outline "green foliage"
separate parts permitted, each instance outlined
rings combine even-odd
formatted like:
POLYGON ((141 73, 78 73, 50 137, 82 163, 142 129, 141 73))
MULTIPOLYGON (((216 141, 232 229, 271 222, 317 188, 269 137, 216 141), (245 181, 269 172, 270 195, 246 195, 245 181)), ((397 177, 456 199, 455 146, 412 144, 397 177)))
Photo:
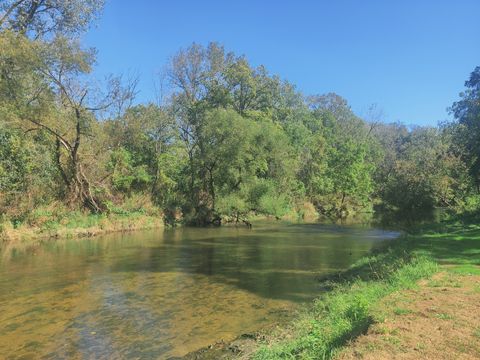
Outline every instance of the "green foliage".
POLYGON ((6 214, 14 221, 23 219, 34 207, 47 203, 55 198, 59 190, 55 183, 58 180, 50 149, 42 141, 42 137, 32 139, 24 136, 24 134, 0 125, 0 214, 6 214))
POLYGON ((477 66, 471 74, 469 78, 465 83, 466 90, 459 95, 461 99, 453 104, 450 110, 457 121, 453 126, 454 136, 454 142, 462 157, 465 161, 478 187, 480 183, 480 91, 480 66, 477 66))
POLYGON ((466 166, 459 157, 450 151, 449 139, 446 134, 434 129, 418 128, 402 137, 402 147, 391 161, 389 173, 384 178, 384 183, 380 191, 380 195, 387 205, 403 211, 419 211, 436 207, 454 207, 463 206, 463 200, 468 193, 470 185, 466 166))
POLYGON ((262 213, 275 216, 277 218, 279 218, 286 214, 289 210, 289 206, 290 206, 288 198, 282 194, 275 194, 267 193, 260 198, 259 205, 259 211, 262 213))
POLYGON ((178 205, 177 185, 179 181, 180 171, 182 163, 180 157, 175 155, 174 153, 165 153, 158 156, 157 161, 157 173, 154 180, 153 197, 158 204, 165 207, 178 205))
POLYGON ((56 33, 61 33, 74 36, 88 29, 91 22, 98 14, 102 9, 104 4, 104 0, 71 0, 67 1, 57 0, 45 0, 41 1, 29 0, 20 1, 16 0, 4 0, 0 5, 0 12, 2 16, 0 23, 0 31, 7 29, 16 31, 20 33, 28 35, 34 38, 46 37, 56 33))
POLYGON ((0 128, 0 188, 4 192, 17 192, 24 191, 27 184, 27 178, 32 169, 32 165, 29 156, 29 152, 23 139, 19 135, 7 130, 0 128))
POLYGON ((220 198, 217 203, 217 211, 223 215, 226 219, 238 222, 239 221, 244 220, 252 209, 251 205, 248 203, 241 193, 231 193, 220 198))
POLYGON ((473 195, 466 196, 463 200, 461 210, 468 213, 477 212, 480 208, 480 194, 471 194, 473 195))
POLYGON ((145 165, 134 166, 133 164, 132 155, 125 148, 119 148, 111 153, 111 157, 109 162, 107 165, 107 170, 111 172, 111 178, 113 189, 124 193, 129 194, 135 190, 141 191, 146 189, 151 182, 151 178, 147 172, 145 165))
POLYGON ((125 85, 119 77, 111 77, 103 87, 95 88, 88 79, 95 62, 95 50, 83 48, 75 36, 84 31, 102 8, 104 2, 76 0, 66 4, 51 0, 39 3, 32 1, 17 2, 7 1, 1 8, 9 14, 0 25, 0 114, 2 121, 0 132, 0 190, 2 211, 20 219, 43 201, 61 200, 72 210, 88 210, 95 213, 123 211, 123 205, 135 198, 141 198, 145 207, 150 202, 160 208, 169 223, 176 223, 181 217, 185 222, 202 225, 229 220, 246 220, 250 214, 270 215, 279 218, 300 208, 306 202, 314 204, 317 212, 335 219, 370 210, 375 202, 390 210, 413 212, 437 207, 473 212, 478 208, 477 187, 478 68, 473 72, 459 101, 451 108, 458 122, 441 128, 408 129, 400 124, 370 124, 355 115, 345 99, 334 93, 304 97, 293 85, 270 74, 264 66, 253 67, 245 57, 226 52, 223 46, 213 42, 204 47, 195 43, 174 55, 166 68, 166 77, 172 96, 161 105, 150 103, 129 106, 135 92, 134 83, 125 85), (19 202, 17 196, 23 191, 29 191, 28 202, 19 202), (23 17, 28 7, 33 17, 23 17))
POLYGON ((316 99, 313 115, 306 119, 306 128, 310 129, 310 135, 305 145, 305 154, 300 173, 300 177, 305 185, 308 196, 322 214, 334 217, 344 217, 359 210, 368 208, 374 188, 373 179, 374 166, 371 157, 374 145, 365 132, 365 124, 353 115, 345 100, 332 94, 316 99))

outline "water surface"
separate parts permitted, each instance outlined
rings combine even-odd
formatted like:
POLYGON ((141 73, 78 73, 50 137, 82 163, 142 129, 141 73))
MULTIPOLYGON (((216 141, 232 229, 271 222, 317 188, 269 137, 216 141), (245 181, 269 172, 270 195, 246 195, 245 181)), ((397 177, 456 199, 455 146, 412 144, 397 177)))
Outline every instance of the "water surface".
POLYGON ((194 228, 140 232, 87 239, 54 241, 24 250, 2 249, 0 261, 0 355, 13 359, 64 359, 166 358, 183 355, 220 340, 230 340, 244 333, 251 332, 278 320, 294 308, 318 295, 318 276, 344 269, 384 240, 398 234, 364 227, 265 223, 251 229, 230 227, 200 229, 194 228))

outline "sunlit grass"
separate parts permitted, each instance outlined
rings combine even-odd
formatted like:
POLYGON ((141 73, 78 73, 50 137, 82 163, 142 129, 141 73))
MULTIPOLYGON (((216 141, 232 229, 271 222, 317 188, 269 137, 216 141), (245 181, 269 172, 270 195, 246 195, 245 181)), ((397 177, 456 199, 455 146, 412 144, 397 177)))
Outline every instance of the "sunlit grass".
MULTIPOLYGON (((415 233, 399 239, 386 251, 377 255, 363 258, 335 282, 329 282, 328 286, 334 290, 324 294, 314 304, 311 310, 302 317, 294 326, 292 340, 285 341, 279 340, 273 344, 264 346, 255 354, 255 359, 267 360, 274 359, 329 359, 349 340, 366 331, 371 324, 378 321, 378 312, 373 311, 383 298, 389 295, 407 289, 415 288, 420 279, 428 278, 438 270, 440 265, 444 265, 453 279, 441 283, 429 280, 429 286, 457 286, 453 278, 455 275, 480 275, 480 226, 452 222, 420 229, 415 233)), ((409 314, 409 309, 394 308, 393 313, 398 316, 409 314)), ((435 316, 440 319, 452 319, 451 315, 442 313, 435 316)))
POLYGON ((437 265, 427 258, 416 258, 407 263, 401 261, 397 262, 398 269, 391 270, 391 266, 386 267, 387 272, 374 274, 381 280, 358 280, 340 285, 334 290, 326 294, 316 301, 310 312, 296 324, 296 333, 295 340, 262 348, 256 355, 255 359, 291 359, 295 358, 310 359, 328 359, 344 344, 350 339, 354 338, 365 331, 375 320, 373 310, 380 300, 386 296, 398 290, 415 287, 418 280, 429 276, 437 271, 437 265))

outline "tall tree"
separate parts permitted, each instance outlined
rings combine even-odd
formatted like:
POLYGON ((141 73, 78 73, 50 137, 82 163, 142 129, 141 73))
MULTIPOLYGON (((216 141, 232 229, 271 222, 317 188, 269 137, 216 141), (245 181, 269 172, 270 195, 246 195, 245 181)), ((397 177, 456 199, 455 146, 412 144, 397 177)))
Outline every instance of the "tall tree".
POLYGON ((471 74, 469 78, 465 83, 466 90, 460 94, 460 100, 454 103, 450 109, 458 123, 456 127, 456 143, 458 147, 462 151, 461 155, 466 162, 475 181, 478 190, 480 193, 480 65, 471 74))
POLYGON ((92 22, 102 10, 104 5, 104 0, 3 0, 0 5, 0 30, 11 30, 28 36, 34 39, 42 38, 54 34, 61 34, 65 36, 74 36, 86 30, 92 22))

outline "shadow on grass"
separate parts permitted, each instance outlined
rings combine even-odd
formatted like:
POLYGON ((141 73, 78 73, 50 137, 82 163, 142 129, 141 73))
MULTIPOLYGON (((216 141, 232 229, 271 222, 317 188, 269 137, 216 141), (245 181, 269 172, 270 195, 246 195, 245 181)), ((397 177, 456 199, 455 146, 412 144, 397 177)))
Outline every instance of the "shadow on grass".
POLYGON ((441 264, 456 265, 480 265, 480 226, 474 223, 458 222, 451 221, 444 223, 430 226, 412 235, 413 249, 417 254, 429 257, 437 261, 441 264))
POLYGON ((319 279, 323 288, 330 291, 324 293, 315 303, 311 312, 305 315, 306 320, 299 322, 295 331, 294 340, 263 348, 257 353, 255 358, 260 360, 287 359, 303 357, 331 359, 338 349, 367 330, 373 321, 371 310, 381 299, 395 291, 401 291, 416 286, 418 280, 427 278, 438 270, 438 263, 454 265, 450 270, 474 274, 480 263, 480 226, 473 222, 450 221, 434 225, 422 225, 408 229, 408 233, 359 261, 346 271, 319 279))
POLYGON ((424 257, 437 262, 442 265, 450 265, 474 267, 480 266, 480 225, 474 223, 476 218, 469 218, 465 221, 453 220, 435 224, 418 226, 409 228, 406 234, 391 242, 387 243, 382 247, 375 249, 370 256, 364 258, 345 271, 319 278, 323 290, 331 290, 339 285, 357 280, 367 281, 375 281, 382 280, 404 265, 410 262, 413 258, 424 257))

